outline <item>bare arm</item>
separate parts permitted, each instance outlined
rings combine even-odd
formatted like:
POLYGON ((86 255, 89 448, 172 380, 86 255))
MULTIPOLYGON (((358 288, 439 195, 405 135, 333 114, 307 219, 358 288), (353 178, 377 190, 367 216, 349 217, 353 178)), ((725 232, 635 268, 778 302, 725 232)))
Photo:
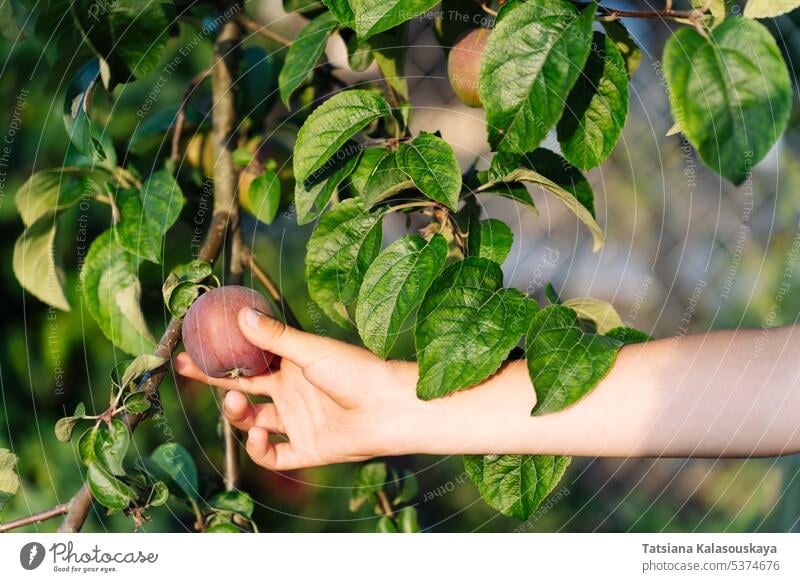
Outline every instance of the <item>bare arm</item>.
POLYGON ((253 342, 282 356, 281 369, 266 376, 223 380, 206 378, 184 353, 175 362, 179 373, 232 390, 224 400, 228 418, 248 433, 247 449, 253 460, 267 468, 282 469, 358 460, 380 455, 495 453, 552 454, 587 456, 767 456, 800 452, 800 331, 797 326, 770 330, 726 331, 663 340, 623 347, 611 371, 590 394, 567 410, 534 418, 529 415, 536 398, 524 361, 511 362, 483 384, 427 403, 415 398, 416 364, 382 361, 359 347, 294 330, 266 317, 248 318, 246 309, 240 316, 241 331, 253 342), (251 404, 243 393, 271 396, 273 404, 251 404), (274 444, 267 439, 270 432, 288 434, 289 443, 274 444))

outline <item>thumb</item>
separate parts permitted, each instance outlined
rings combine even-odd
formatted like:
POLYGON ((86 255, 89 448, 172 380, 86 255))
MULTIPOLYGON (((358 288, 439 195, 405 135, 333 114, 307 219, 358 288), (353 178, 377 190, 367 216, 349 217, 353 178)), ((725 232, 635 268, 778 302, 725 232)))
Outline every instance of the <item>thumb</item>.
POLYGON ((314 334, 304 332, 291 327, 250 307, 244 307, 238 313, 238 324, 243 334, 248 341, 262 349, 273 353, 291 361, 301 368, 309 366, 326 356, 331 350, 330 341, 314 334))

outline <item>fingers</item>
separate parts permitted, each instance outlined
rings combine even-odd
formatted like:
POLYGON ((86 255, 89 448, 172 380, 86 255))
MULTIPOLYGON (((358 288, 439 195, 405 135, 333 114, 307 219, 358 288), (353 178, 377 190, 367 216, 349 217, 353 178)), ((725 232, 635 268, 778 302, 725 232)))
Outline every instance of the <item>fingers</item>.
POLYGON ((195 364, 187 353, 183 352, 177 355, 174 362, 174 368, 176 372, 183 376, 193 379, 227 390, 234 390, 255 395, 271 395, 277 390, 277 374, 269 372, 258 376, 231 378, 217 378, 208 376, 195 364))
POLYGON ((275 405, 271 403, 261 404, 254 404, 250 402, 243 392, 231 391, 225 395, 223 407, 226 418, 238 429, 247 431, 254 426, 262 427, 271 432, 285 434, 286 429, 281 420, 275 405))
POLYGON ((328 349, 325 339, 313 334, 303 332, 289 326, 252 308, 246 307, 240 311, 238 320, 241 331, 250 342, 263 349, 288 359, 302 367, 312 364, 323 353, 327 353, 328 349))
POLYGON ((248 430, 248 437, 246 445, 246 450, 254 462, 263 467, 271 470, 282 471, 306 467, 314 464, 310 458, 304 458, 301 453, 296 450, 290 442, 270 443, 268 431, 260 427, 253 427, 248 430))

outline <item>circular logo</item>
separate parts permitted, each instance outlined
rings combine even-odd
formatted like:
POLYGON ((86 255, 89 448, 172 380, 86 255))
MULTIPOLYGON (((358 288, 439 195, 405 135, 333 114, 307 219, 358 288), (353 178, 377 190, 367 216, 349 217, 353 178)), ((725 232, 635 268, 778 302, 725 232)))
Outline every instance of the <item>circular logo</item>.
POLYGON ((35 542, 29 542, 23 546, 20 552, 20 562, 23 568, 27 570, 33 570, 41 565, 45 557, 45 548, 41 543, 35 542))

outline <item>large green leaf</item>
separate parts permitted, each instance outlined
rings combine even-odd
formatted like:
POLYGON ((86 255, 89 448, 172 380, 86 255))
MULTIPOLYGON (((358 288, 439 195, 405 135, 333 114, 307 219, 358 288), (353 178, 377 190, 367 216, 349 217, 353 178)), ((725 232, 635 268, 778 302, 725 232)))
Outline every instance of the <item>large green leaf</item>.
POLYGON ((126 508, 138 497, 136 491, 128 485, 118 479, 107 469, 97 462, 93 462, 88 465, 87 475, 87 479, 92 496, 103 506, 112 511, 119 511, 126 508))
POLYGON ((403 322, 418 307, 430 286, 443 268, 447 254, 447 243, 442 235, 436 234, 429 242, 416 235, 407 235, 394 242, 381 252, 367 270, 359 293, 356 314, 356 322, 361 337, 367 347, 384 359, 396 340, 403 322))
POLYGON ((318 107, 308 118, 299 131, 294 152, 294 175, 296 180, 305 181, 316 171, 322 167, 350 138, 372 121, 382 116, 390 115, 390 107, 382 96, 366 90, 349 90, 337 94, 318 107))
POLYGON ((620 137, 628 112, 628 77, 625 62, 614 41, 600 32, 595 32, 591 51, 583 71, 568 97, 565 110, 557 126, 558 139, 565 158, 578 168, 585 170, 598 166, 610 155, 620 137))
POLYGON ((326 11, 312 20, 301 30, 288 49, 278 80, 281 98, 285 105, 289 107, 291 97, 294 92, 306 79, 313 70, 326 47, 329 35, 337 29, 338 24, 332 13, 326 11))
POLYGON ((431 199, 442 203, 452 210, 456 209, 462 184, 462 179, 460 167, 451 146, 441 138, 431 133, 423 132, 409 142, 400 144, 396 153, 398 167, 410 177, 417 188, 431 199))
POLYGON ((18 489, 20 484, 19 478, 16 471, 17 456, 7 449, 0 448, 0 513, 8 501, 14 496, 18 489))
POLYGON ((496 372, 527 328, 530 315, 536 308, 536 302, 527 299, 519 290, 502 288, 503 275, 499 265, 483 258, 470 257, 448 267, 431 286, 418 311, 415 335, 419 372, 417 395, 427 401, 477 384, 496 372))
POLYGON ((571 460, 571 457, 536 455, 472 455, 464 457, 464 465, 468 476, 476 484, 483 499, 492 507, 505 515, 522 520, 528 519, 556 486, 562 477, 571 460))
POLYGON ((185 202, 181 189, 170 173, 164 169, 153 174, 140 190, 127 190, 119 193, 117 202, 120 210, 121 220, 115 229, 118 240, 122 247, 131 253, 156 263, 160 263, 165 234, 175 223, 185 202))
POLYGON ((592 390, 611 369, 622 342, 609 337, 585 332, 581 329, 576 311, 561 305, 550 305, 533 316, 527 335, 526 354, 529 373, 536 393, 536 402, 531 415, 539 415, 558 411, 575 403, 592 390))
POLYGON ((438 4, 440 0, 349 0, 354 16, 354 26, 359 38, 365 40, 376 34, 397 26, 429 10, 438 4))
POLYGON ((382 234, 381 223, 383 212, 368 213, 357 199, 349 199, 339 204, 323 215, 308 242, 306 257, 306 278, 311 299, 335 322, 344 327, 351 327, 346 307, 356 300, 365 272, 379 252, 382 234))
POLYGON ((89 249, 81 273, 81 281, 83 296, 91 314, 107 338, 118 348, 133 355, 152 351, 155 345, 155 341, 147 326, 139 302, 141 287, 138 277, 140 259, 130 253, 116 242, 109 229, 95 239, 89 249))
POLYGON ((146 76, 156 68, 166 49, 169 36, 170 22, 161 6, 161 0, 114 0, 109 9, 109 21, 114 44, 113 51, 114 55, 122 60, 135 77, 140 79, 146 76))
POLYGON ((17 190, 15 200, 18 211, 25 225, 30 226, 39 218, 48 213, 68 208, 78 203, 82 196, 93 195, 98 192, 97 186, 87 177, 88 171, 81 169, 64 167, 36 172, 17 190))
POLYGON ((773 18, 792 11, 800 6, 800 0, 747 0, 744 10, 744 16, 748 18, 773 18))
POLYGON ((398 168, 395 151, 389 148, 379 147, 375 147, 366 149, 350 178, 350 182, 353 188, 361 198, 366 208, 370 208, 376 204, 406 189, 413 187, 413 182, 403 171, 398 168))
POLYGON ((488 219, 471 224, 468 237, 468 250, 470 256, 484 257, 498 264, 502 264, 510 252, 513 242, 513 233, 506 223, 496 219, 488 219))
POLYGON ((730 18, 709 32, 707 38, 690 28, 678 31, 669 39, 664 52, 664 72, 670 88, 670 100, 674 117, 691 143, 695 146, 704 162, 721 175, 735 184, 740 184, 745 180, 751 168, 767 154, 787 126, 792 103, 792 89, 788 70, 774 39, 766 27, 756 21, 742 18, 730 18))
POLYGON ((519 3, 508 8, 490 35, 481 60, 479 78, 480 97, 486 111, 490 143, 493 149, 522 153, 534 150, 561 116, 568 94, 581 72, 590 50, 593 19, 596 5, 592 2, 581 12, 568 0, 538 0, 534 2, 519 3))
POLYGON ((172 483, 182 495, 190 499, 197 499, 199 495, 199 489, 197 469, 191 454, 182 446, 176 443, 165 443, 158 447, 150 456, 148 466, 155 466, 158 472, 157 476, 162 474, 168 476, 172 483))
POLYGON ((601 228, 594 218, 592 210, 588 208, 576 197, 574 193, 533 169, 525 167, 521 167, 514 170, 495 182, 490 182, 478 188, 479 192, 493 188, 498 183, 517 182, 517 181, 533 183, 559 198, 589 229, 593 238, 593 251, 599 250, 604 245, 604 236, 601 228))
POLYGON ((51 212, 42 216, 24 231, 15 243, 12 262, 14 273, 23 288, 42 301, 59 309, 66 311, 70 311, 70 306, 63 289, 63 273, 57 265, 54 248, 54 244, 56 232, 56 215, 51 212))
POLYGON ((336 153, 328 164, 313 174, 312 178, 305 181, 295 181, 295 204, 298 224, 305 224, 315 219, 323 212, 342 181, 352 173, 358 164, 363 147, 350 140, 336 153))
POLYGON ((128 450, 130 443, 130 433, 125 423, 118 419, 114 419, 108 427, 103 426, 99 427, 93 440, 94 454, 95 461, 103 465, 112 475, 119 476, 125 476, 125 471, 123 465, 124 458, 128 450))

